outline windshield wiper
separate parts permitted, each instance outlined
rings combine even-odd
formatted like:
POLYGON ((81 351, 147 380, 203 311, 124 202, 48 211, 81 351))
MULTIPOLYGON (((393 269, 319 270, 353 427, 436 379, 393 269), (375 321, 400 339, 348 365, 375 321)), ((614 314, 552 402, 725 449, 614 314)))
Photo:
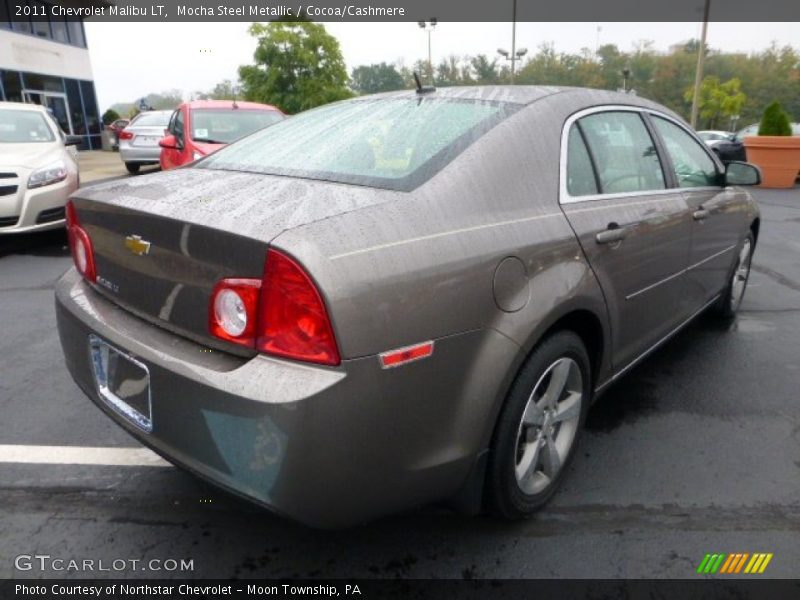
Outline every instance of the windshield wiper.
POLYGON ((229 142, 210 139, 208 138, 193 138, 193 141, 197 142, 215 144, 225 144, 229 142))

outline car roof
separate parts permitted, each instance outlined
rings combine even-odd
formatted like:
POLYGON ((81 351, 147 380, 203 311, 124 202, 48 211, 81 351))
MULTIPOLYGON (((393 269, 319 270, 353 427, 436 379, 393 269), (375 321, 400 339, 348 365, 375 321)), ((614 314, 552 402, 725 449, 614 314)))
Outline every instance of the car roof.
MULTIPOLYGON (((435 88, 435 90, 424 94, 425 97, 451 98, 505 102, 527 105, 554 94, 567 94, 574 98, 585 97, 587 104, 597 104, 597 94, 601 93, 606 97, 602 103, 609 104, 615 102, 619 104, 653 107, 657 105, 653 102, 635 95, 598 89, 562 86, 512 85, 490 85, 486 86, 459 86, 435 88)), ((365 98, 394 97, 419 97, 415 89, 411 89, 372 95, 365 98)))
POLYGON ((193 100, 180 104, 188 108, 223 109, 233 108, 234 104, 240 109, 251 110, 267 110, 280 112, 278 108, 271 105, 253 102, 226 100, 193 100))
POLYGON ((25 110, 33 112, 45 112, 45 108, 37 104, 14 102, 4 102, 0 102, 0 109, 6 109, 25 110))

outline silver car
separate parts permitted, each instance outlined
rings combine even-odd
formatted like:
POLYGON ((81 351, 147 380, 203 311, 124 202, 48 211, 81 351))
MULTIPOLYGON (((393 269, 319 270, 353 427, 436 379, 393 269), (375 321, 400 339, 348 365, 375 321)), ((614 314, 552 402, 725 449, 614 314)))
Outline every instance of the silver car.
POLYGON ((67 199, 79 186, 79 170, 74 145, 81 144, 82 138, 65 135, 46 109, 38 105, 8 102, 0 102, 0 235, 35 231, 63 227, 65 220, 65 206, 67 199))
POLYGON ((702 311, 733 318, 742 301, 760 225, 759 210, 744 186, 760 182, 757 168, 740 162, 723 166, 680 117, 653 102, 625 94, 570 88, 503 86, 410 91, 356 98, 295 115, 181 169, 101 184, 77 192, 70 205, 70 237, 76 265, 56 286, 58 328, 69 372, 94 403, 128 432, 178 465, 278 512, 317 526, 343 526, 428 502, 447 500, 469 512, 484 507, 507 518, 527 517, 550 498, 567 473, 590 402, 702 311))
POLYGON ((137 174, 141 166, 146 165, 158 164, 161 151, 158 141, 163 138, 173 110, 159 110, 139 113, 119 134, 119 150, 120 156, 130 174, 137 174))

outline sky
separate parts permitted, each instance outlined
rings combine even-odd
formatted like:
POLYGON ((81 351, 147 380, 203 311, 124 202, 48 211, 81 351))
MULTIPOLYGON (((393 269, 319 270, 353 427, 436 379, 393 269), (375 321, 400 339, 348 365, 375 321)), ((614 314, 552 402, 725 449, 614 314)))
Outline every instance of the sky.
MULTIPOLYGON (((182 89, 186 98, 194 91, 207 91, 224 79, 236 80, 238 65, 252 63, 255 40, 247 33, 248 23, 102 23, 87 21, 85 25, 99 103, 102 110, 117 102, 128 102, 150 93, 171 89, 182 89)), ((517 48, 526 47, 532 52, 543 43, 552 43, 557 52, 576 52, 585 47, 595 51, 599 39, 599 44, 614 43, 623 50, 631 50, 643 41, 652 41, 656 50, 665 50, 673 44, 700 37, 700 23, 517 23, 517 48)), ((427 34, 414 23, 334 23, 325 23, 327 30, 338 39, 349 71, 358 65, 385 62, 402 62, 410 67, 417 59, 427 59, 427 34)), ((432 35, 433 63, 451 55, 461 56, 480 54, 497 57, 497 47, 511 49, 511 23, 444 23, 438 24, 432 35)), ((718 50, 748 52, 761 51, 773 42, 798 47, 797 23, 709 23, 707 42, 710 47, 718 50)))

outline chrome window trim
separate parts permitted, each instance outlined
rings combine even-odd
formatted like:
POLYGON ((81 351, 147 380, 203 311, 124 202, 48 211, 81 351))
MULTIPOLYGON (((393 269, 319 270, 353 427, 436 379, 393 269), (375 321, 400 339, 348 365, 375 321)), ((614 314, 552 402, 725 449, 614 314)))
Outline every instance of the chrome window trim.
MULTIPOLYGON (((662 118, 676 125, 685 131, 698 142, 717 167, 718 172, 724 172, 719 161, 702 141, 698 141, 697 135, 676 119, 662 112, 652 108, 629 105, 618 105, 610 104, 590 107, 574 113, 566 120, 562 129, 559 168, 559 201, 561 205, 599 200, 622 199, 634 197, 660 196, 681 193, 685 191, 722 190, 723 186, 708 186, 687 188, 677 187, 669 187, 662 189, 615 193, 574 196, 570 195, 567 189, 567 164, 569 131, 574 123, 584 117, 594 114, 605 112, 632 112, 640 115, 647 114, 662 118)), ((652 134, 648 127, 648 136, 652 134)), ((665 184, 667 174, 665 171, 665 184)))

